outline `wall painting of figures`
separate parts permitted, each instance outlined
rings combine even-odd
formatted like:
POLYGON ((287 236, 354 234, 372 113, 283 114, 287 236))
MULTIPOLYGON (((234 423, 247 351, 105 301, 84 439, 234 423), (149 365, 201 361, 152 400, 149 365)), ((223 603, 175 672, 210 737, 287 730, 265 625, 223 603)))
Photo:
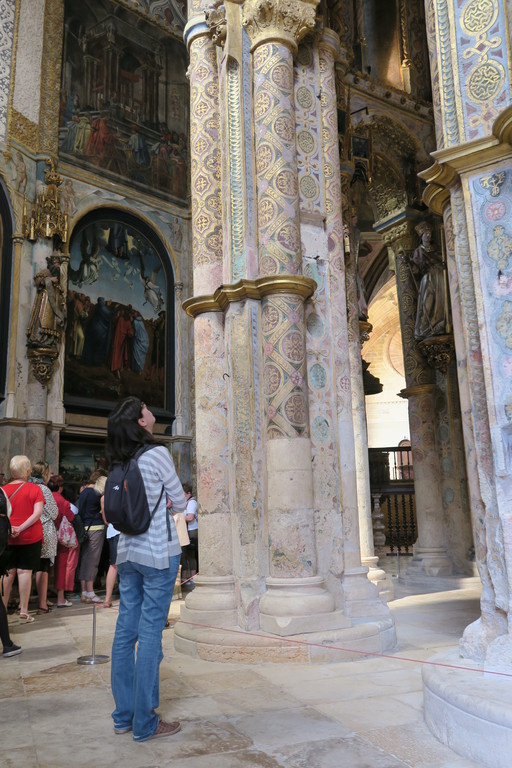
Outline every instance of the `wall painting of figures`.
POLYGON ((174 405, 174 291, 169 258, 157 237, 147 225, 122 212, 103 211, 90 214, 81 221, 72 234, 68 278, 64 400, 67 408, 94 412, 109 410, 118 399, 130 395, 137 396, 165 421, 171 421, 174 405))
POLYGON ((64 47, 61 82, 59 126, 59 152, 61 159, 116 181, 123 181, 140 190, 159 194, 173 201, 185 204, 187 199, 188 159, 188 117, 189 89, 186 77, 187 55, 184 44, 171 36, 159 27, 143 21, 139 15, 108 0, 85 2, 66 0, 64 47))

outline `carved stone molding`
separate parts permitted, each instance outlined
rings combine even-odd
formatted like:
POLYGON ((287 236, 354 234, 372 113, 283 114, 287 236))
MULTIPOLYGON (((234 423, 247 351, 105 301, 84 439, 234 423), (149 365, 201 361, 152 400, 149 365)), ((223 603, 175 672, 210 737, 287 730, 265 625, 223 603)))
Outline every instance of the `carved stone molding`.
POLYGON ((251 40, 251 51, 261 44, 276 41, 286 44, 295 52, 300 42, 306 34, 315 28, 317 0, 311 2, 300 0, 246 0, 243 6, 243 25, 246 29, 251 40))
POLYGON ((450 363, 454 357, 455 352, 454 339, 452 334, 448 334, 424 339, 417 344, 423 355, 427 358, 429 365, 435 368, 445 374, 450 363))
POLYGON ((261 300, 265 297, 274 294, 291 294, 299 296, 305 301, 311 297, 316 289, 317 285, 313 279, 307 277, 282 275, 258 278, 257 280, 241 280, 232 285, 223 285, 210 296, 199 296, 190 298, 183 302, 183 309, 191 318, 206 312, 222 312, 231 303, 251 299, 261 300))
POLYGON ((223 47, 226 41, 227 29, 226 9, 221 0, 216 0, 209 7, 205 9, 205 17, 206 23, 211 32, 212 38, 213 40, 218 46, 223 47))

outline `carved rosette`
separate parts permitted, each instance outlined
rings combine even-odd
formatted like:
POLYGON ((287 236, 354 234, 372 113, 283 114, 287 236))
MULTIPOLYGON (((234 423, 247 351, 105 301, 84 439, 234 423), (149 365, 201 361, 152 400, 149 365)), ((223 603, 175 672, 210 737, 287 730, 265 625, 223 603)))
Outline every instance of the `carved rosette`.
POLYGON ((449 334, 424 339, 417 345, 422 353, 427 359, 430 366, 435 368, 445 374, 450 363, 454 357, 455 349, 453 335, 449 334))
POLYGON ((43 387, 47 386, 53 376, 55 365, 59 354, 58 349, 42 348, 36 349, 27 349, 27 356, 30 361, 33 375, 43 387))
POLYGON ((317 0, 306 2, 302 0, 246 0, 243 6, 243 25, 246 29, 251 40, 251 50, 255 49, 258 45, 275 40, 285 43, 295 52, 299 43, 307 33, 313 30, 315 26, 317 0))

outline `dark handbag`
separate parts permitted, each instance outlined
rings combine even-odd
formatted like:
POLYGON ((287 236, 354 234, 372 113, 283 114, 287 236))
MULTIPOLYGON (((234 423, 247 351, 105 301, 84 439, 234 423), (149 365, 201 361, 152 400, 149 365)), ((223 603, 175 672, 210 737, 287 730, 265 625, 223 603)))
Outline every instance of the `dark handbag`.
POLYGON ((88 528, 87 531, 82 520, 79 514, 76 514, 73 519, 72 523, 76 536, 79 545, 83 544, 87 537, 88 528))

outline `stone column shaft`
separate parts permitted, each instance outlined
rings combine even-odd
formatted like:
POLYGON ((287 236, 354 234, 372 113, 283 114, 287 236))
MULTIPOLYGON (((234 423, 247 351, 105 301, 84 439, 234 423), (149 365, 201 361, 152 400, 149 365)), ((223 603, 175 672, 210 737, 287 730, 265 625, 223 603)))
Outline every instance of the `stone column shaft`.
POLYGON ((451 574, 452 564, 447 552, 441 488, 441 475, 435 425, 435 382, 433 370, 428 368, 414 338, 414 329, 416 309, 416 296, 407 255, 414 249, 417 240, 413 221, 405 219, 383 236, 395 253, 397 288, 405 367, 406 389, 400 394, 408 399, 418 530, 418 538, 414 548, 414 555, 408 570, 408 576, 419 575, 442 576, 451 574))
POLYGON ((349 332, 347 320, 347 301, 343 238, 342 197, 337 122, 334 62, 339 53, 338 37, 330 30, 324 30, 320 45, 320 77, 323 126, 322 133, 325 193, 326 229, 329 261, 326 288, 328 292, 330 351, 332 361, 335 410, 335 439, 338 453, 335 471, 339 481, 339 501, 341 508, 343 532, 343 552, 344 566, 341 580, 345 613, 356 620, 366 616, 389 616, 388 609, 379 598, 377 589, 367 580, 368 567, 361 565, 354 430, 352 414, 352 386, 349 356, 349 332))
MULTIPOLYGON (((198 588, 188 596, 180 616, 185 621, 229 626, 236 624, 234 593, 232 539, 229 500, 229 452, 227 426, 226 360, 223 312, 205 311, 194 317, 194 351, 195 369, 197 488, 199 507, 199 574, 194 580, 198 588)), ((218 88, 217 48, 212 40, 202 15, 191 18, 184 33, 189 46, 191 107, 190 129, 191 159, 193 291, 195 297, 212 294, 221 283, 223 258, 220 145, 220 124, 218 88)), ((185 651, 193 642, 194 630, 180 624, 177 629, 176 647, 185 651)))

